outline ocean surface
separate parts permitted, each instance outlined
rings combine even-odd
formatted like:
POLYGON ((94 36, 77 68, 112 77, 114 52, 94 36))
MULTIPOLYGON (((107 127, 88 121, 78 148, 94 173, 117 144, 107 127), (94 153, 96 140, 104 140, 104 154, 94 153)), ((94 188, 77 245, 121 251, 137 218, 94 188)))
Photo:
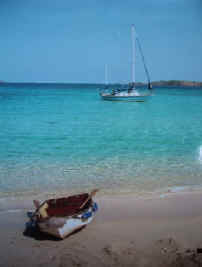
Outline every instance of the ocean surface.
POLYGON ((101 100, 99 96, 99 86, 95 85, 47 84, 1 84, 0 90, 0 197, 29 195, 38 193, 73 192, 89 191, 93 188, 100 188, 102 192, 111 194, 132 192, 138 194, 157 192, 165 192, 169 189, 198 188, 202 187, 202 88, 158 88, 154 90, 154 95, 145 103, 129 102, 113 102, 101 100))

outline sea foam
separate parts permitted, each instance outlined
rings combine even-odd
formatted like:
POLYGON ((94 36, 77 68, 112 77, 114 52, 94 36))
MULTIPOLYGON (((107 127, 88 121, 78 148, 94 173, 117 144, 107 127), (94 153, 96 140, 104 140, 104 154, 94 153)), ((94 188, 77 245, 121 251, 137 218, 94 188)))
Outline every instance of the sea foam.
POLYGON ((202 165, 202 144, 199 148, 199 155, 198 159, 202 165))

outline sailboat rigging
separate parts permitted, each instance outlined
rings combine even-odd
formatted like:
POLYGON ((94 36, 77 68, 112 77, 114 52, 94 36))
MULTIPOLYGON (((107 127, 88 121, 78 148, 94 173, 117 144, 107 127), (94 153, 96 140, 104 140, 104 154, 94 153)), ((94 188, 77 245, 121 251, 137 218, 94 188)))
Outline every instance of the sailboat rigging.
MULTIPOLYGON (((141 46, 140 41, 136 34, 134 25, 133 24, 131 28, 132 54, 132 58, 131 71, 132 81, 129 85, 127 89, 113 88, 109 89, 108 86, 105 86, 105 89, 100 91, 100 95, 103 100, 122 100, 142 102, 146 100, 149 96, 151 96, 152 87, 150 79, 150 76, 146 65, 145 60, 141 46), (136 61, 135 63, 136 55, 136 43, 140 53, 144 68, 148 83, 147 90, 147 92, 141 93, 140 92, 136 87, 135 77, 135 73, 136 61)), ((105 66, 105 78, 106 76, 106 71, 107 71, 105 66)))

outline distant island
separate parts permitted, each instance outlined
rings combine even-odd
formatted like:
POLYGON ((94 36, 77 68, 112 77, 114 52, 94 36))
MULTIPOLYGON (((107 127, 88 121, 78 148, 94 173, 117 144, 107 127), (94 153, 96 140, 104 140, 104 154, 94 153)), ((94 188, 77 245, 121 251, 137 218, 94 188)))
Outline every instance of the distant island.
MULTIPOLYGON (((153 81, 151 82, 152 86, 152 87, 156 88, 154 87, 202 87, 202 82, 192 81, 176 80, 170 80, 164 81, 166 80, 162 80, 158 81, 153 81)), ((137 82, 134 84, 138 87, 142 87, 146 85, 146 83, 138 82, 137 82)))
POLYGON ((171 80, 165 81, 161 80, 159 81, 155 81, 151 82, 152 86, 156 86, 159 87, 163 86, 174 87, 202 87, 202 82, 192 81, 176 80, 171 80))
MULTIPOLYGON (((202 88, 202 82, 194 81, 175 80, 174 80, 162 80, 158 81, 152 81, 151 84, 153 88, 162 87, 176 87, 181 88, 179 87, 188 88, 194 88, 192 87, 198 88, 202 88)), ((147 86, 147 83, 143 82, 135 82, 135 86, 138 87, 143 87, 147 86)), ((127 84, 113 83, 111 83, 107 85, 111 86, 109 87, 114 86, 120 87, 124 86, 127 86, 127 84)), ((101 86, 105 86, 103 83, 101 86)))

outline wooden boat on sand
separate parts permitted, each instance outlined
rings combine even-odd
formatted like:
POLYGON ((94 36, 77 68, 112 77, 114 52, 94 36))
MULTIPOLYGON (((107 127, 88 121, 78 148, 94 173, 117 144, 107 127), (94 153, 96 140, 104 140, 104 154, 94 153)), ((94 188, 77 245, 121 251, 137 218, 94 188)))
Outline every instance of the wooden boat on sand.
POLYGON ((69 235, 73 232, 82 228, 86 225, 90 223, 93 219, 98 208, 97 203, 93 201, 92 197, 95 195, 98 190, 93 190, 90 194, 86 193, 61 198, 51 199, 45 201, 41 204, 35 200, 33 201, 36 208, 35 212, 32 214, 31 218, 32 222, 38 226, 40 231, 62 239, 69 235))

